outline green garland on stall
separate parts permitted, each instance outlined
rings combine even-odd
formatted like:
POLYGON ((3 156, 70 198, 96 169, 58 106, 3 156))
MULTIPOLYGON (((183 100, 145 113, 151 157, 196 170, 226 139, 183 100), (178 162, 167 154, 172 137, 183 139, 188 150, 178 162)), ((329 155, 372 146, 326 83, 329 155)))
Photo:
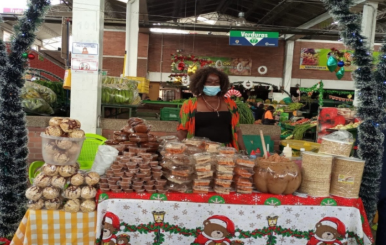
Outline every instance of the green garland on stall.
POLYGON ((354 92, 352 91, 346 91, 330 90, 326 90, 323 88, 324 86, 323 82, 321 81, 319 82, 310 88, 299 88, 300 91, 309 93, 310 92, 315 92, 319 93, 319 99, 318 97, 320 107, 324 106, 323 105, 323 95, 325 94, 329 94, 348 95, 354 95, 354 92), (319 84, 319 89, 318 87, 319 84))
MULTIPOLYGON (((203 231, 201 227, 198 227, 194 229, 190 229, 167 223, 158 223, 150 222, 147 224, 134 225, 130 225, 122 221, 120 225, 121 229, 120 232, 138 232, 142 234, 146 234, 154 232, 163 231, 158 235, 154 239, 153 245, 160 245, 165 241, 164 236, 165 236, 162 232, 166 232, 172 234, 178 234, 182 235, 186 237, 196 237, 203 231)), ((251 231, 245 231, 240 229, 236 229, 237 236, 233 237, 236 239, 241 239, 252 238, 256 239, 268 236, 267 240, 266 245, 275 245, 277 242, 277 236, 287 237, 291 237, 299 239, 306 239, 308 240, 314 235, 313 230, 302 231, 295 229, 286 228, 279 226, 275 226, 273 227, 264 227, 260 229, 256 229, 251 231)), ((347 238, 354 238, 359 245, 363 245, 364 243, 363 238, 360 238, 355 232, 347 231, 347 238)), ((194 242, 189 245, 196 245, 194 242)), ((229 239, 234 238, 232 237, 228 237, 229 239)), ((100 241, 98 238, 96 242, 100 241)))
POLYGON ((329 90, 324 90, 324 93, 328 94, 332 94, 345 95, 354 95, 354 92, 352 91, 345 91, 329 90))
POLYGON ((324 88, 323 90, 324 85, 322 81, 319 82, 310 88, 300 88, 298 89, 302 92, 308 92, 306 93, 313 92, 318 92, 319 94, 319 99, 318 97, 320 107, 324 106, 323 105, 323 98, 324 88), (319 89, 318 87, 319 84, 319 89))

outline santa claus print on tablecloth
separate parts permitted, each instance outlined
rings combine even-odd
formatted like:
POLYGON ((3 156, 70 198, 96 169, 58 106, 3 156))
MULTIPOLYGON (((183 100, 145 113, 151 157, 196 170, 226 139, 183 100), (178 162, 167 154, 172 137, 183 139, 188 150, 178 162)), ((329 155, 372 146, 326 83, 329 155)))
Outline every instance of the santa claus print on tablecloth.
POLYGON ((203 223, 204 227, 202 233, 195 239, 194 244, 207 245, 231 245, 231 241, 227 237, 230 235, 234 236, 235 230, 235 225, 230 219, 225 216, 221 215, 214 215, 206 219, 203 223))
POLYGON ((102 245, 115 245, 117 241, 117 238, 115 234, 119 231, 120 225, 120 221, 118 216, 111 212, 106 212, 106 213, 103 219, 102 241, 102 245))
POLYGON ((128 242, 130 242, 130 236, 126 234, 122 234, 118 236, 117 239, 117 245, 132 245, 128 242))
POLYGON ((343 245, 344 243, 343 239, 345 238, 346 234, 346 228, 343 222, 341 222, 338 218, 332 217, 325 217, 316 224, 314 234, 308 242, 307 245, 343 245))

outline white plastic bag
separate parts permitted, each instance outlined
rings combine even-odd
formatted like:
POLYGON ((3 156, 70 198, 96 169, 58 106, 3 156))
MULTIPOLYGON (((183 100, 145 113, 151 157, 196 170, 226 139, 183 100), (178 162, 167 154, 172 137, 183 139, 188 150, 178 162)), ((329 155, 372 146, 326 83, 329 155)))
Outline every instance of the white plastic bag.
POLYGON ((98 147, 98 151, 95 158, 93 165, 91 169, 92 172, 95 172, 101 175, 105 174, 105 172, 112 164, 115 160, 118 155, 119 151, 113 147, 112 147, 108 145, 101 145, 98 147))

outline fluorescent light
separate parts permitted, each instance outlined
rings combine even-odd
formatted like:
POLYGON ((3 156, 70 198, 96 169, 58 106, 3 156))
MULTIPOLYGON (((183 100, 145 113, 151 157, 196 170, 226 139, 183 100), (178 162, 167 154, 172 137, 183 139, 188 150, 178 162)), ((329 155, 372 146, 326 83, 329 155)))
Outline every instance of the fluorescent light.
POLYGON ((199 21, 212 25, 213 25, 217 22, 214 20, 210 20, 206 18, 200 16, 196 19, 199 21))
POLYGON ((151 33, 152 32, 161 33, 167 33, 184 34, 189 34, 189 31, 175 29, 171 29, 155 28, 150 28, 151 33))

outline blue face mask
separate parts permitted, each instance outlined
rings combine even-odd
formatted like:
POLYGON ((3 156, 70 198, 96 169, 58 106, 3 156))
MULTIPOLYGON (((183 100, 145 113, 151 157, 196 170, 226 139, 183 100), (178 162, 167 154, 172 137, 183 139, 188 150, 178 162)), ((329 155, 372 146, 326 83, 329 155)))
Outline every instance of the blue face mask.
POLYGON ((205 95, 210 96, 215 96, 221 91, 220 86, 204 86, 204 87, 203 91, 205 95))

